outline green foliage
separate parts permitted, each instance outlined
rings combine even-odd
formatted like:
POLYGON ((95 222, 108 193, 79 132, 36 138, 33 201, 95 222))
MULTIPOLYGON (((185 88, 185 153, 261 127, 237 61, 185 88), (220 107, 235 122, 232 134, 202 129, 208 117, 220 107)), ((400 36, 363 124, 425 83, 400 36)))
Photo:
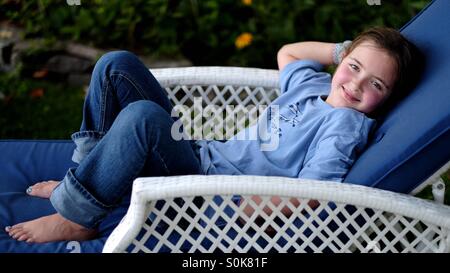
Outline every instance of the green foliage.
POLYGON ((0 139, 69 139, 71 134, 78 129, 81 123, 82 111, 81 113, 84 97, 84 92, 79 88, 69 87, 64 84, 57 84, 50 82, 19 78, 17 72, 7 74, 0 74, 0 91, 5 96, 0 102, 0 139))
MULTIPOLYGON (((442 179, 445 185, 445 189, 444 204, 449 205, 450 205, 450 170, 448 170, 445 174, 441 176, 442 179)), ((434 200, 434 198, 432 192, 432 186, 430 185, 425 188, 419 193, 416 196, 420 198, 432 200, 434 200)))
POLYGON ((442 178, 445 184, 446 189, 445 193, 444 202, 445 204, 450 205, 450 170, 448 170, 446 174, 442 176, 442 178))
POLYGON ((254 0, 246 4, 241 0, 135 0, 131 1, 113 0, 81 0, 80 6, 68 6, 66 1, 54 0, 24 0, 20 1, 0 0, 3 2, 1 15, 8 19, 25 27, 27 37, 42 37, 72 40, 100 47, 129 49, 139 53, 152 54, 158 56, 185 56, 196 65, 227 65, 269 67, 275 68, 275 56, 278 49, 285 43, 304 40, 341 41, 347 39, 351 39, 358 33, 369 26, 380 25, 398 28, 404 24, 429 2, 428 0, 401 0, 381 1, 381 5, 368 5, 366 0, 298 0, 288 1, 254 0), (253 37, 250 45, 240 49, 235 47, 235 40, 242 32, 250 32, 253 37))

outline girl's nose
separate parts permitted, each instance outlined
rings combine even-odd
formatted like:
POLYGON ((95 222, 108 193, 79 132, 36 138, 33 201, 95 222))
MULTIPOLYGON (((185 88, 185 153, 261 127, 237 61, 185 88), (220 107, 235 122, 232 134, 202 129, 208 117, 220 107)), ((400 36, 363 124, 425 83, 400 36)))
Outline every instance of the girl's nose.
POLYGON ((361 86, 361 81, 356 80, 352 80, 349 86, 349 88, 350 88, 352 92, 358 92, 358 93, 362 91, 361 86))
POLYGON ((352 78, 350 86, 351 86, 352 90, 352 91, 357 92, 362 92, 363 90, 363 86, 366 80, 366 79, 363 75, 359 75, 352 78))

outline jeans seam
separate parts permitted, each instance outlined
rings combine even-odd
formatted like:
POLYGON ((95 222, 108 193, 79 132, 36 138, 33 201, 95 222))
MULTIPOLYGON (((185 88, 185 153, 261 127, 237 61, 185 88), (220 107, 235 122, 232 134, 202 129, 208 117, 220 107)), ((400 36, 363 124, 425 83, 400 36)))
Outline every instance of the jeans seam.
POLYGON ((79 131, 72 133, 71 137, 73 141, 79 138, 85 138, 85 137, 101 139, 106 133, 105 131, 89 130, 81 130, 83 131, 79 131))
POLYGON ((145 96, 143 91, 141 87, 135 83, 132 79, 128 77, 128 75, 120 71, 116 71, 118 72, 111 72, 111 76, 117 76, 122 77, 128 81, 137 91, 141 97, 143 99, 148 100, 150 99, 145 96))
POLYGON ((163 158, 159 152, 155 147, 153 150, 153 152, 157 154, 162 164, 166 171, 167 171, 168 175, 170 175, 170 171, 168 167, 163 158))
POLYGON ((102 89, 102 96, 100 110, 99 112, 100 116, 99 121, 100 119, 100 128, 97 128, 98 131, 105 131, 105 128, 104 128, 106 120, 106 102, 108 91, 111 85, 108 77, 105 77, 103 86, 105 87, 103 88, 102 89))

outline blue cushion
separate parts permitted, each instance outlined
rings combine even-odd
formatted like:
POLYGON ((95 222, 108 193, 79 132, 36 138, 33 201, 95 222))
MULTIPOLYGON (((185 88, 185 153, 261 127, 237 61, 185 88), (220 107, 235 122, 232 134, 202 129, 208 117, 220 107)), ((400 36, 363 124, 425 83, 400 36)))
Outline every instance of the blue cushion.
POLYGON ((450 76, 450 37, 449 33, 450 25, 450 6, 447 0, 435 0, 400 30, 403 34, 421 49, 425 56, 426 62, 423 75, 421 80, 412 93, 391 111, 376 131, 372 140, 366 150, 356 162, 347 176, 345 182, 365 185, 403 193, 409 193, 434 172, 450 160, 450 76))
POLYGON ((71 160, 74 144, 70 141, 36 141, 2 140, 0 145, 0 252, 31 252, 36 253, 41 252, 45 253, 54 252, 101 252, 106 239, 125 214, 129 203, 129 197, 125 198, 121 203, 102 223, 99 227, 98 239, 81 242, 58 242, 42 244, 29 244, 11 239, 4 230, 6 226, 56 213, 48 199, 28 196, 25 192, 27 187, 39 181, 63 178, 68 168, 76 165, 71 160))

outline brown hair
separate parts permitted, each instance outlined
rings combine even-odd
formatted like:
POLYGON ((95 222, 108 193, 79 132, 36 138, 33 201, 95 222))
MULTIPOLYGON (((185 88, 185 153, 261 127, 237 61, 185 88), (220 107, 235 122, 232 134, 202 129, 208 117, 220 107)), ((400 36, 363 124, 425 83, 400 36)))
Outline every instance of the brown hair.
MULTIPOLYGON (((381 49, 386 51, 394 60, 397 66, 397 72, 395 84, 394 84, 392 93, 386 104, 391 107, 405 96, 416 84, 420 77, 424 64, 424 59, 421 53, 415 45, 409 41, 398 31, 394 29, 386 27, 373 27, 359 34, 353 41, 345 53, 346 56, 362 43, 368 41, 372 42, 381 49)), ((378 116, 380 111, 376 111, 376 115, 378 116)), ((384 109, 383 112, 387 110, 388 109, 384 109)))

